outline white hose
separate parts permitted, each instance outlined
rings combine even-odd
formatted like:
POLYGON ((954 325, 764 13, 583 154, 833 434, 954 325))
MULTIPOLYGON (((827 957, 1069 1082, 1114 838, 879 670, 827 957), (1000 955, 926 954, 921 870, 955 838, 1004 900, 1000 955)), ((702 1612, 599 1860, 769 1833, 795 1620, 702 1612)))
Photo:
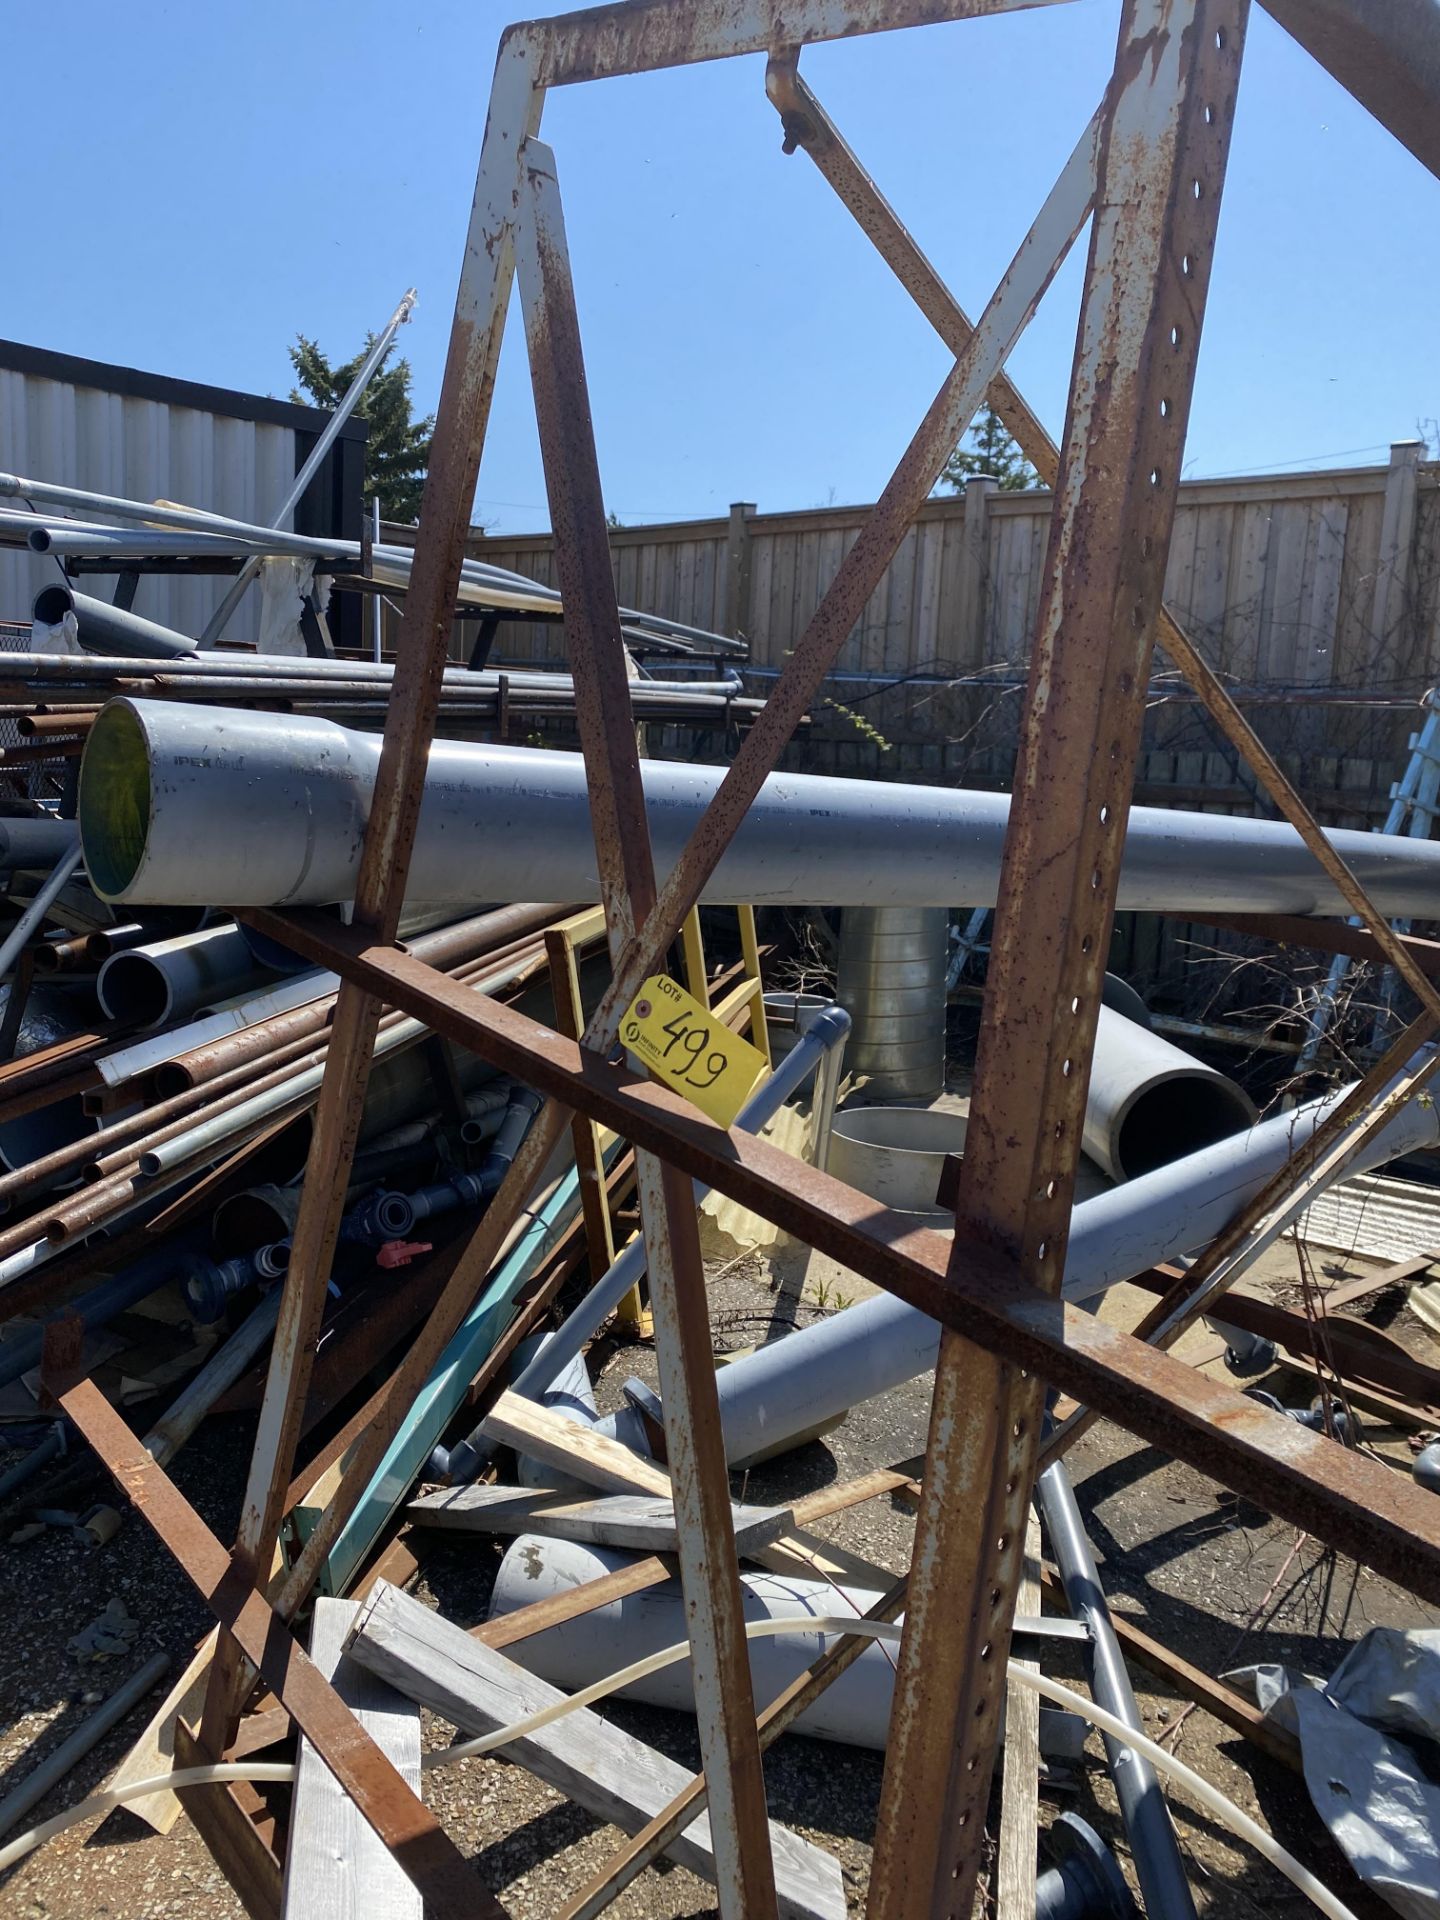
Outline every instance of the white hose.
MULTIPOLYGON (((1356 1915, 1269 1833, 1186 1764, 1112 1714, 1050 1678, 1010 1660, 1006 1677, 1029 1687, 1145 1757, 1160 1772, 1185 1785, 1191 1796, 1289 1879, 1330 1920, 1356 1920, 1356 1915)), ((101 1791, 0 1848, 0 1871, 6 1870, 53 1837, 82 1820, 159 1791, 229 1781, 292 1782, 297 1770, 292 1764, 244 1761, 189 1768, 101 1791)), ((496 1750, 690 1655, 687 1641, 652 1654, 518 1722, 421 1757, 427 1769, 496 1750)), ((902 1630, 898 1624, 841 1616, 808 1616, 785 1619, 762 1619, 744 1623, 747 1638, 803 1632, 867 1637, 898 1642, 902 1630)))

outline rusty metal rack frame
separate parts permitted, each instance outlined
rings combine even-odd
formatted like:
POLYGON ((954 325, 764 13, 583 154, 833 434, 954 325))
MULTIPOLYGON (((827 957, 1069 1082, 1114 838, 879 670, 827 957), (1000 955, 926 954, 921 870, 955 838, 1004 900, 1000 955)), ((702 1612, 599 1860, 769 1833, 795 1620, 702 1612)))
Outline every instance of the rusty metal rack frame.
MULTIPOLYGON (((1422 1003, 1412 1040, 1440 1026, 1440 996, 1409 948, 1390 933, 1162 602, 1162 586, 1247 20, 1248 0, 1124 0, 1114 72, 1105 95, 980 320, 972 325, 798 74, 804 44, 1054 2, 1050 0, 633 0, 508 30, 498 56, 385 738, 351 929, 305 914, 250 916, 344 977, 238 1539, 226 1550, 88 1383, 72 1384, 63 1403, 207 1598, 222 1628, 198 1742, 218 1758, 258 1675, 274 1692, 439 1915, 504 1912, 299 1648, 290 1628, 413 1393, 476 1292, 572 1113, 613 1129, 635 1147, 702 1753, 714 1843, 720 1911, 757 1920, 777 1911, 761 1770, 762 1745, 855 1654, 851 1637, 755 1720, 690 1178, 702 1180, 932 1315, 943 1328, 911 1575, 880 1607, 907 1609, 870 1883, 872 1916, 966 1915, 971 1906, 1046 1386, 1050 1384, 1433 1601, 1440 1601, 1440 1539, 1432 1496, 1058 1300, 1102 976, 1153 647, 1164 646, 1422 1003), (653 868, 554 155, 537 138, 549 88, 744 54, 764 54, 788 149, 808 153, 955 356, 955 363, 679 860, 662 884, 653 868), (1055 495, 952 1244, 751 1136, 726 1133, 613 1058, 620 1014, 673 941, 970 420, 988 396, 1055 495), (613 983, 578 1041, 466 991, 395 942, 505 316, 518 277, 591 800, 613 983), (266 1585, 289 1478, 381 1007, 398 1006, 546 1096, 530 1135, 348 1462, 331 1503, 294 1566, 266 1585), (1087 221, 1089 249, 1064 437, 1054 444, 1002 371, 1007 354, 1087 221)), ((1436 135, 1360 0, 1275 1, 1274 12, 1434 171, 1436 135)), ((674 1807, 624 1850, 569 1913, 596 1913, 676 1827, 674 1807)))

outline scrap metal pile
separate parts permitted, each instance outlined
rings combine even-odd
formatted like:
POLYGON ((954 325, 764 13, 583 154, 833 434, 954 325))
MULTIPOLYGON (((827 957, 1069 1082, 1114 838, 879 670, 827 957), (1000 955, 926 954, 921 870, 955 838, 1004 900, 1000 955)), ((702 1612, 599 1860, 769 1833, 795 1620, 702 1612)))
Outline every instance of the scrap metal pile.
MULTIPOLYGON (((1247 20, 1247 0, 1124 0, 1113 80, 979 323, 971 326, 798 73, 801 44, 1006 9, 989 0, 634 0, 511 29, 501 46, 415 553, 313 539, 9 477, 0 536, 96 568, 211 558, 245 581, 276 559, 303 563, 298 656, 161 632, 64 584, 40 596, 37 650, 0 657, 0 701, 31 737, 0 832, 15 923, 0 952, 11 986, 0 1038, 0 1313, 30 1321, 0 1345, 4 1389, 29 1392, 35 1444, 0 1482, 12 1526, 150 1527, 200 1593, 216 1625, 112 1784, 162 1831, 184 1807, 251 1914, 502 1914, 507 1908, 447 1830, 422 1775, 421 1707, 460 1732, 424 1769, 495 1750, 630 1838, 562 1911, 594 1915, 664 1854, 709 1880, 725 1916, 842 1915, 856 1902, 833 1852, 769 1818, 760 1755, 788 1728, 884 1752, 866 1903, 872 1916, 968 1915, 995 1831, 1000 1920, 1125 1911, 1132 1895, 1105 1845, 1072 1820, 1072 1856, 1042 1872, 1035 1842, 1041 1759, 1101 1731, 1140 1900, 1154 1920, 1196 1911, 1164 1795, 1193 1796, 1336 1920, 1348 1898, 1144 1734, 1126 1662, 1139 1659, 1271 1754, 1297 1765, 1349 1713, 1411 1798, 1330 1823, 1356 1870, 1390 1894, 1434 1792, 1391 1710, 1399 1682, 1353 1654, 1324 1698, 1255 1704, 1110 1613, 1064 1458, 1102 1416, 1434 1605, 1440 1597, 1436 1498, 1332 1417, 1299 1419, 1166 1351, 1203 1316, 1243 1355, 1264 1340, 1309 1351, 1306 1319, 1226 1292, 1326 1187, 1437 1143, 1437 947, 1390 924, 1440 921, 1440 844, 1321 831, 1161 597, 1247 20), (617 606, 554 154, 537 137, 547 89, 739 54, 761 54, 789 147, 811 157, 956 356, 954 366, 767 701, 746 702, 726 665, 744 646, 617 606), (1055 497, 1020 760, 1011 796, 777 774, 777 762, 965 427, 988 396, 1055 497), (1122 907, 1215 920, 1389 965, 1419 1011, 1356 1083, 1254 1125, 1249 1097, 1102 1001, 1112 915, 1122 907), (904 1038, 886 914, 996 909, 963 1147, 940 1145, 912 1196, 826 1166, 843 1047, 864 1008, 871 1061, 904 1038), (716 1369, 697 1212, 707 1188, 871 1285, 866 1298, 716 1369), (557 591, 462 558, 512 278, 518 282, 556 540, 557 591), (1129 807, 1154 647, 1168 652, 1276 807, 1275 823, 1129 807), (934 1383, 926 1451, 786 1502, 756 1502, 731 1472, 794 1449, 862 1403, 920 1377, 934 1383), (755 906, 852 909, 854 994, 766 1021, 755 906), (1086 224, 1089 253, 1065 434, 1054 443, 1003 374, 1007 353, 1086 224), (169 1467, 207 1413, 259 1411, 237 1534, 224 1542, 188 1503, 169 1467), (447 666, 445 640, 459 606, 549 613, 563 623, 568 675, 447 666), (467 1630, 405 1590, 424 1537, 510 1538, 484 1621, 467 1630), (315 575, 405 590, 395 665, 327 654, 315 575), (586 1354, 646 1279, 658 1379, 601 1416, 586 1354), (916 1509, 911 1566, 898 1580, 812 1533, 817 1521, 890 1493, 916 1509), (636 725, 705 714, 744 724, 725 768, 642 760, 636 725), (594 1710, 618 1690, 695 1716, 698 1775, 594 1710), (1090 1310, 1108 1289, 1137 1277, 1157 1298, 1128 1332, 1090 1310), (581 752, 506 742, 519 715, 573 718, 581 752), (698 905, 738 907, 732 966, 705 958, 698 905), (709 683, 635 677, 648 652, 716 661, 709 683), (145 1352, 110 1331, 144 1299, 170 1299, 145 1352), (1066 1644, 1081 1650, 1087 1697, 1046 1670, 1066 1644), (1076 1202, 1081 1146, 1115 1183, 1076 1202), (777 1122, 804 1099, 808 1145, 777 1122)), ((1354 0, 1271 9, 1435 171, 1436 15, 1379 24, 1354 0)), ((1440 1384, 1418 1361, 1340 1335, 1325 1362, 1356 1390, 1432 1412, 1440 1384)), ((72 1762, 62 1748, 0 1810, 12 1827, 72 1762)), ((88 1730, 97 1738, 156 1681, 143 1666, 88 1730)), ((0 1846, 2 1868, 47 1839, 44 1826, 0 1846)), ((123 1607, 94 1632, 124 1646, 123 1607)))

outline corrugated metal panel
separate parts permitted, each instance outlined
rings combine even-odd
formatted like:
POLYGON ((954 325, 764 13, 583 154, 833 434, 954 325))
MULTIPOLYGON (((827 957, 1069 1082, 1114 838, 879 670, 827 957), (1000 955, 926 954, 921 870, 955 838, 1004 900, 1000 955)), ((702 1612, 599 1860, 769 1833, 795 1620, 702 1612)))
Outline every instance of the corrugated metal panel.
POLYGON ((1440 1249, 1440 1193, 1434 1188, 1382 1175, 1359 1175, 1319 1194, 1286 1237, 1372 1259, 1396 1263, 1440 1249))
MULTIPOLYGON (((148 500, 165 499, 240 518, 267 521, 283 498, 297 466, 295 429, 0 367, 0 468, 53 482, 148 500)), ((225 587, 221 577, 143 575, 134 603, 135 611, 184 632, 199 632, 225 587)), ((0 619, 27 620, 35 593, 59 574, 55 559, 0 548, 0 619)), ((254 640, 258 631, 259 598, 252 592, 231 629, 234 638, 254 640)), ((113 576, 97 575, 79 582, 84 590, 109 599, 116 585, 113 576)))

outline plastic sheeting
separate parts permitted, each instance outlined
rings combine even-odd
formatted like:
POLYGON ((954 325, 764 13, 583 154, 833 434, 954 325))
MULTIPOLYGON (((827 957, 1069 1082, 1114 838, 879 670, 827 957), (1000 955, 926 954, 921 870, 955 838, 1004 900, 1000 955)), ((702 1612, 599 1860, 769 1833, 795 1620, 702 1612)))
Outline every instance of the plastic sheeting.
POLYGON ((1325 1685, 1279 1665, 1258 1666, 1226 1677, 1249 1685, 1267 1717, 1299 1739, 1307 1787, 1316 1809, 1359 1877, 1408 1920, 1440 1920, 1440 1677, 1440 1629, 1398 1630, 1379 1627, 1364 1635, 1325 1685))

